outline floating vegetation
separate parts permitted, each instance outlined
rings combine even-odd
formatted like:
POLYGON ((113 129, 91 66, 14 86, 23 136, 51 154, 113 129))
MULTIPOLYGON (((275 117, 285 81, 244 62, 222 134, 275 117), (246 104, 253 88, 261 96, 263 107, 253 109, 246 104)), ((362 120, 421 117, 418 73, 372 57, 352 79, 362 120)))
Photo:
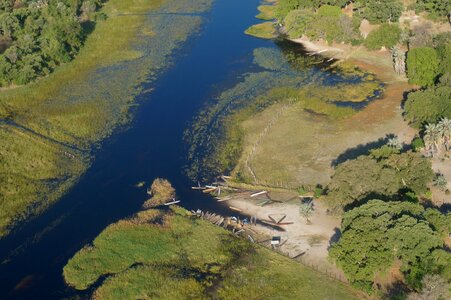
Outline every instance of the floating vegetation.
MULTIPOLYGON (((214 103, 208 105, 194 121, 192 127, 185 133, 185 138, 189 145, 189 158, 190 164, 187 168, 188 175, 194 180, 209 180, 218 174, 230 172, 236 165, 241 156, 244 134, 240 124, 250 117, 270 106, 275 104, 298 105, 308 112, 334 119, 342 119, 355 114, 359 106, 354 107, 348 103, 365 104, 379 94, 381 87, 379 82, 365 79, 368 74, 349 73, 342 75, 337 69, 331 68, 320 58, 306 55, 291 43, 277 42, 278 48, 258 48, 254 50, 254 64, 259 66, 264 70, 244 75, 244 80, 231 88, 221 93, 214 103), (332 81, 339 84, 333 85, 326 84, 332 81)), ((242 180, 247 181, 244 176, 242 180)))
POLYGON ((254 25, 253 25, 246 30, 245 33, 252 36, 259 38, 267 39, 271 39, 276 37, 276 31, 275 24, 272 22, 266 22, 254 25))
POLYGON ((142 84, 154 80, 159 73, 171 64, 170 56, 188 37, 199 30, 202 20, 201 14, 211 7, 211 0, 161 0, 154 2, 135 0, 109 0, 101 10, 109 17, 98 23, 94 33, 87 39, 86 44, 74 61, 62 66, 49 76, 29 85, 4 91, 0 95, 0 119, 9 121, 2 123, 0 130, 0 173, 2 177, 0 192, 0 204, 2 208, 0 223, 0 237, 6 234, 15 223, 41 212, 55 201, 78 180, 79 176, 88 168, 92 160, 91 153, 103 139, 111 135, 114 129, 125 124, 130 120, 132 103, 141 90, 142 84), (80 150, 76 154, 72 149, 80 150))

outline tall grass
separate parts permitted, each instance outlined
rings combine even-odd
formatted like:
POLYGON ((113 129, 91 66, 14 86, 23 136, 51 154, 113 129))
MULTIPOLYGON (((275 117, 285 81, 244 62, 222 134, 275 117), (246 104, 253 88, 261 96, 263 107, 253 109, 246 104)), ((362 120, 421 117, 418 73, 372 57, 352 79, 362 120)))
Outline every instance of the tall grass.
POLYGON ((109 0, 101 10, 109 17, 96 23, 96 28, 89 36, 83 48, 72 62, 61 66, 52 74, 29 85, 6 90, 0 92, 0 119, 2 126, 0 145, 0 173, 3 180, 0 189, 0 199, 2 206, 0 226, 0 237, 8 233, 17 222, 41 212, 55 201, 71 186, 90 164, 90 150, 101 141, 110 135, 116 127, 125 124, 130 118, 129 110, 143 83, 154 79, 160 71, 170 65, 170 54, 190 35, 199 29, 202 17, 179 14, 166 14, 166 12, 202 12, 209 8, 210 0, 159 0, 155 1, 137 0, 109 0), (153 12, 156 16, 148 17, 147 12, 153 12))
POLYGON ((102 276, 107 277, 94 292, 94 299, 128 299, 141 298, 164 299, 254 299, 270 298, 283 299, 357 299, 357 294, 351 287, 335 281, 281 255, 239 238, 221 228, 201 219, 191 217, 185 210, 174 206, 167 212, 152 210, 144 211, 131 219, 121 221, 106 228, 94 241, 92 246, 88 246, 78 252, 64 268, 64 277, 67 283, 78 289, 87 289, 102 276))

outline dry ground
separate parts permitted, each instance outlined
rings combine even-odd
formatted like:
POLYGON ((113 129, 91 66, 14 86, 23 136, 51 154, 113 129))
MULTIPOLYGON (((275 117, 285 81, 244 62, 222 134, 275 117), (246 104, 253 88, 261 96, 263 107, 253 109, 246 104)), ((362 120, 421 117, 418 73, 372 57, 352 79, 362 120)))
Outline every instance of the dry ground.
MULTIPOLYGON (((327 214, 327 207, 319 200, 314 200, 314 214, 310 219, 309 225, 299 214, 299 209, 300 199, 295 195, 294 199, 281 203, 273 203, 262 207, 256 204, 262 199, 254 199, 247 197, 237 197, 231 200, 227 201, 227 204, 241 209, 246 214, 255 216, 260 220, 270 220, 268 215, 278 218, 286 214, 286 218, 282 222, 293 222, 293 224, 281 226, 286 231, 279 231, 263 225, 257 224, 254 228, 256 231, 267 236, 281 236, 283 245, 280 249, 281 252, 291 257, 299 256, 299 259, 306 264, 324 273, 326 273, 345 282, 345 277, 341 270, 328 260, 328 250, 331 240, 335 240, 338 238, 337 233, 341 222, 340 218, 327 214)), ((271 192, 271 198, 276 199, 281 199, 281 197, 271 192)))

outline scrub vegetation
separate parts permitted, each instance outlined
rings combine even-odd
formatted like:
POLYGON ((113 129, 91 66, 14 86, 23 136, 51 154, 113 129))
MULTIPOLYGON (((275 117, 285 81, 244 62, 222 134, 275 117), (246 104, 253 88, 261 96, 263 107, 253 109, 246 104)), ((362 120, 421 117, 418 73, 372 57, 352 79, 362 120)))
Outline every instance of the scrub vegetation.
POLYGON ((124 299, 139 298, 166 299, 170 298, 185 299, 208 299, 281 298, 323 299, 327 298, 342 299, 354 299, 358 296, 350 287, 319 274, 279 254, 237 237, 224 229, 192 215, 182 208, 172 206, 166 210, 152 209, 140 212, 130 219, 120 221, 107 227, 93 242, 78 252, 66 265, 63 272, 66 283, 82 291, 94 286, 93 299, 124 299))
POLYGON ((196 15, 170 14, 179 12, 190 13, 203 12, 209 8, 210 1, 191 1, 189 5, 178 0, 156 1, 128 0, 124 1, 110 0, 97 13, 107 17, 96 20, 95 29, 88 37, 74 60, 61 65, 49 75, 27 85, 4 90, 0 94, 0 119, 1 123, 0 156, 0 172, 4 183, 1 187, 0 201, 2 208, 0 223, 0 236, 7 234, 14 225, 26 218, 40 213, 60 197, 79 177, 90 164, 93 152, 102 140, 110 135, 116 127, 127 123, 134 98, 139 92, 142 83, 153 80, 158 73, 170 64, 169 56, 189 35, 198 31, 202 18, 196 15), (156 13, 151 19, 146 15, 149 10, 156 13), (15 155, 11 153, 22 153, 25 155, 15 155))

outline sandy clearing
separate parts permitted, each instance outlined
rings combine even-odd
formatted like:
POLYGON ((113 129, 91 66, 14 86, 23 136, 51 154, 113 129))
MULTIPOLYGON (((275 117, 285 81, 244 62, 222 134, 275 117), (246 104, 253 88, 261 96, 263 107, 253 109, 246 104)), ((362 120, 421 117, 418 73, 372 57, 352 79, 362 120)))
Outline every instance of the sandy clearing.
MULTIPOLYGON (((337 240, 341 219, 338 217, 328 215, 326 206, 319 200, 314 200, 314 215, 311 217, 309 225, 299 214, 299 207, 300 199, 282 203, 273 203, 262 207, 256 204, 263 200, 243 197, 237 197, 227 201, 227 204, 241 209, 246 214, 252 216, 256 216, 258 220, 270 220, 268 215, 278 218, 286 214, 286 218, 282 222, 293 222, 293 224, 282 226, 286 231, 280 231, 258 224, 253 227, 258 233, 268 236, 280 236, 283 242, 286 240, 285 244, 279 250, 290 257, 294 257, 302 253, 305 253, 299 257, 300 261, 324 273, 327 273, 345 282, 345 274, 328 259, 328 250, 331 240, 337 240)), ((271 198, 275 198, 273 194, 271 198)))

